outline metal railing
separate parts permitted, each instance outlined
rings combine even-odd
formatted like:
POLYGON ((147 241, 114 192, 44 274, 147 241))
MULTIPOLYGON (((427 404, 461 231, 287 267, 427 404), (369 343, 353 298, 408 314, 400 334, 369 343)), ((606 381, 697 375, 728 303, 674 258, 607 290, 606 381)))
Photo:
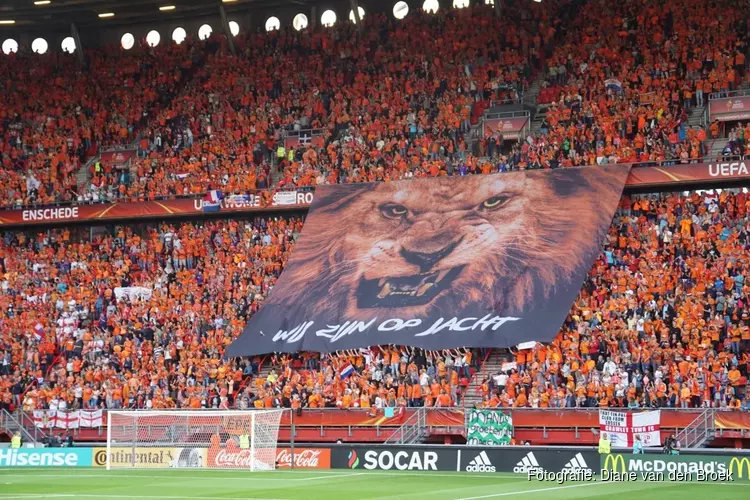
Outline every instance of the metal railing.
POLYGON ((530 113, 526 110, 521 110, 519 111, 496 112, 490 113, 485 113, 483 117, 485 120, 499 119, 523 118, 522 117, 530 118, 530 113))
POLYGON ((5 430, 10 435, 21 434, 22 442, 36 445, 46 437, 45 433, 33 425, 33 420, 28 428, 26 425, 25 418, 29 418, 25 412, 19 411, 14 415, 3 409, 0 413, 0 428, 5 430), (21 419, 20 423, 17 418, 21 419))
MULTIPOLYGON (((525 122, 519 129, 509 130, 504 134, 509 140, 514 138, 521 142, 529 135, 531 128, 531 117, 529 111, 523 110, 521 111, 498 112, 490 113, 486 113, 483 115, 481 124, 482 130, 482 137, 486 137, 486 132, 485 127, 488 120, 509 120, 521 118, 525 118, 525 122)), ((498 132, 503 133, 500 129, 498 132)))
POLYGON ((427 435, 426 409, 422 407, 417 409, 407 420, 386 439, 385 444, 414 444, 422 441, 427 435))
POLYGON ((750 94, 750 89, 738 89, 738 90, 723 92, 716 92, 709 94, 709 100, 724 99, 732 97, 736 97, 749 96, 750 94))
POLYGON ((713 438, 715 425, 714 420, 715 409, 707 408, 687 426, 678 432, 676 436, 682 448, 700 448, 708 441, 713 438))
POLYGON ((489 101, 489 107, 491 108, 497 106, 503 106, 508 105, 519 104, 523 103, 523 99, 524 99, 523 95, 519 95, 519 97, 502 99, 493 99, 489 101))
POLYGON ((324 135, 326 129, 322 128, 305 128, 307 129, 293 130, 285 130, 282 134, 284 138, 291 137, 300 137, 304 136, 315 137, 319 136, 324 135))

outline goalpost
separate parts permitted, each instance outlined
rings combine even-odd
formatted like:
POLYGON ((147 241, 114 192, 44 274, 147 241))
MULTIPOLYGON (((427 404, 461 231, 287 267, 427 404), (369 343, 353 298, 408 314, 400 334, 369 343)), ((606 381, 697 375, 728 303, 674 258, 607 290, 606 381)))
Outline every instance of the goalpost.
POLYGON ((107 444, 105 457, 94 457, 98 465, 106 465, 107 470, 118 468, 196 468, 241 469, 253 471, 273 470, 276 466, 276 450, 280 421, 284 409, 261 409, 238 411, 224 410, 220 411, 200 410, 109 411, 107 419, 107 444))

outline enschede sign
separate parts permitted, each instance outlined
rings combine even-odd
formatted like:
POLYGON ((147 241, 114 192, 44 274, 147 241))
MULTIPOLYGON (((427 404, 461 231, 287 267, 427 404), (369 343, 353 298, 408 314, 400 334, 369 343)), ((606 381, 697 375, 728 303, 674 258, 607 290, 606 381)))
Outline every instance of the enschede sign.
POLYGON ((5 448, 0 448, 0 467, 84 467, 92 465, 92 448, 21 448, 17 449, 5 448))
MULTIPOLYGON (((200 215, 204 213, 203 200, 199 198, 184 198, 171 200, 132 202, 98 203, 89 205, 37 207, 14 210, 0 210, 0 225, 18 225, 41 224, 72 221, 131 219, 146 217, 166 217, 200 215)), ((276 209, 307 209, 314 199, 314 191, 296 191, 279 191, 272 194, 257 192, 246 195, 232 195, 222 199, 220 212, 245 212, 268 211, 276 209)))

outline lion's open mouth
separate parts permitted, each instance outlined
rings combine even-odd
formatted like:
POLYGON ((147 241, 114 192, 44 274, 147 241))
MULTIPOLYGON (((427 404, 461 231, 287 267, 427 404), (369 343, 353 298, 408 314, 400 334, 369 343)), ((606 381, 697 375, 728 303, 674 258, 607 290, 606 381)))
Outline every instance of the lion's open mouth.
POLYGON ((357 303, 359 308, 391 308, 423 305, 428 303, 442 291, 448 288, 461 271, 464 266, 458 266, 451 269, 416 275, 370 279, 361 278, 357 292, 357 303))

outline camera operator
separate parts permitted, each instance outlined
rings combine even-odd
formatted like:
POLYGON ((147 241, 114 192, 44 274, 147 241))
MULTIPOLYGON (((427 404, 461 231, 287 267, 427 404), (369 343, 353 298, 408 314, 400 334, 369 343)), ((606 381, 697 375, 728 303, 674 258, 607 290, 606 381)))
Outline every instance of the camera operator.
POLYGON ((680 444, 673 433, 665 441, 663 451, 664 454, 677 455, 679 454, 680 444))

